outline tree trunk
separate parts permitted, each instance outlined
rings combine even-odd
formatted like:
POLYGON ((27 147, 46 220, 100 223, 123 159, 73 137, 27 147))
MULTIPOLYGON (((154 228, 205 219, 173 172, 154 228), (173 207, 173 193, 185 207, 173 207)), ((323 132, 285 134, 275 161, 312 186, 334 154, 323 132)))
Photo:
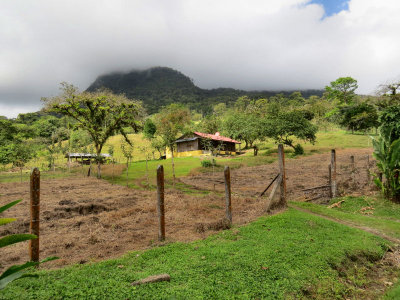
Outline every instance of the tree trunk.
POLYGON ((20 181, 22 184, 22 167, 20 167, 20 181))
POLYGON ((99 159, 98 161, 97 164, 98 162, 97 178, 100 179, 101 179, 101 162, 99 159))
POLYGON ((91 171, 92 167, 91 158, 89 160, 89 167, 87 176, 90 177, 91 175, 91 171))

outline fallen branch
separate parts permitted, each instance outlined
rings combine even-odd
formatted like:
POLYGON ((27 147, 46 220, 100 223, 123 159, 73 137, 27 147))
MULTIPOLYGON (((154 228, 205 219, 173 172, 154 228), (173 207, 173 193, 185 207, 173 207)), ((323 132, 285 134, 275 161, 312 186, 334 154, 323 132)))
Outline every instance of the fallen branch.
POLYGON ((170 281, 170 275, 168 274, 158 274, 160 275, 156 275, 150 276, 146 278, 136 281, 130 284, 133 286, 150 283, 152 283, 164 281, 170 281))
POLYGON ((332 186, 328 185, 322 185, 324 186, 319 186, 311 188, 304 189, 301 191, 306 191, 325 188, 329 188, 332 186))
POLYGON ((280 175, 279 172, 276 176, 267 187, 260 195, 260 197, 264 195, 265 193, 271 186, 279 176, 280 175))
POLYGON ((345 200, 340 200, 340 201, 329 206, 327 207, 330 208, 340 207, 341 203, 345 202, 345 200))

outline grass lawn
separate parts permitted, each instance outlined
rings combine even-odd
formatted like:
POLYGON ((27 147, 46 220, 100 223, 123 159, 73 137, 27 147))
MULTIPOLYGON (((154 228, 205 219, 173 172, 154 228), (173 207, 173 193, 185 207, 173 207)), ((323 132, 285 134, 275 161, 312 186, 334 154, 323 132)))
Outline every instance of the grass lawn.
POLYGON ((332 199, 332 204, 344 199, 339 208, 336 207, 331 209, 326 206, 305 202, 292 202, 293 205, 304 208, 316 213, 342 220, 350 221, 357 224, 374 228, 390 236, 400 239, 400 205, 391 202, 380 197, 372 198, 374 197, 345 197, 332 199))
MULTIPOLYGON (((343 220, 347 220, 357 224, 377 229, 381 232, 399 239, 400 237, 400 205, 389 201, 380 197, 367 197, 346 197, 333 199, 331 203, 335 203, 341 200, 345 200, 339 207, 330 209, 324 206, 308 203, 292 202, 292 204, 322 215, 328 216, 343 220), (366 208, 374 208, 372 209, 364 209, 366 208)), ((400 299, 400 281, 394 287, 385 294, 384 299, 400 299)))
POLYGON ((368 277, 372 263, 383 256, 388 246, 387 242, 376 236, 289 208, 286 212, 273 216, 263 217, 248 225, 221 232, 204 240, 186 244, 182 243, 174 243, 140 252, 134 252, 118 259, 84 265, 78 265, 54 271, 39 271, 39 278, 24 278, 13 283, 0 293, 0 299, 76 299, 81 298, 104 299, 244 299, 264 298, 273 299, 286 299, 304 297, 322 299, 344 298, 363 295, 362 287, 372 280, 368 277), (171 281, 139 286, 130 286, 131 282, 159 273, 167 273, 171 275, 171 281))

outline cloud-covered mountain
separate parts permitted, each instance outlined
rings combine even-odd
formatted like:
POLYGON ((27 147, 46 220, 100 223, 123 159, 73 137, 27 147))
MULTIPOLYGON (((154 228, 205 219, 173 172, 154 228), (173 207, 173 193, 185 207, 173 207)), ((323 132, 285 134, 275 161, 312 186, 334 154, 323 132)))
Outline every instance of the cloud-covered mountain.
MULTIPOLYGON (((222 102, 228 104, 233 102, 240 96, 247 95, 252 98, 266 98, 274 95, 278 93, 289 94, 294 91, 247 91, 231 88, 203 89, 196 86, 191 79, 180 72, 170 68, 164 67, 155 67, 144 70, 134 70, 126 73, 120 72, 116 72, 100 76, 88 87, 87 91, 93 91, 104 88, 108 89, 118 94, 123 94, 132 99, 142 100, 148 112, 151 113, 157 112, 161 107, 173 103, 181 103, 189 105, 190 108, 203 112, 209 111, 213 105, 222 102)), ((301 92, 305 98, 311 95, 321 95, 323 90, 306 90, 301 92)))

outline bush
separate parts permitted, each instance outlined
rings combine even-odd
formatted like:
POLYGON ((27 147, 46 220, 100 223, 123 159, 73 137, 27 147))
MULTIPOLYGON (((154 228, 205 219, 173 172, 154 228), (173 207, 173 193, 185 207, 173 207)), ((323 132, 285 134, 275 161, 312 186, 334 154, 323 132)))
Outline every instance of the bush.
POLYGON ((210 167, 215 166, 217 165, 215 159, 211 159, 213 160, 202 160, 201 162, 201 166, 206 168, 210 167))
POLYGON ((294 155, 303 155, 304 153, 304 148, 299 144, 297 144, 294 148, 294 155))

